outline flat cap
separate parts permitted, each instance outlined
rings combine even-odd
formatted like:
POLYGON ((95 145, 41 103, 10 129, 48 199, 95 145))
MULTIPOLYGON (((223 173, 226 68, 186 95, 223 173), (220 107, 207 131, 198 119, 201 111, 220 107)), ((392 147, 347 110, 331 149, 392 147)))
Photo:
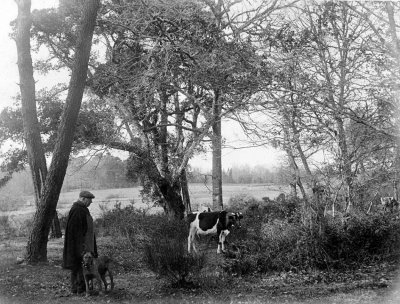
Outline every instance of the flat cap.
POLYGON ((81 191, 79 195, 79 197, 90 198, 95 198, 95 197, 91 192, 87 191, 81 191))

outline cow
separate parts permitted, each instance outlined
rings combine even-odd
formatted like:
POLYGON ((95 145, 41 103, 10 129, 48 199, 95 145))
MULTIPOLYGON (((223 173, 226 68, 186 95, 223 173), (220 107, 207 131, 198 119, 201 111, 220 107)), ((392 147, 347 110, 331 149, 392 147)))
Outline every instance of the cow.
POLYGON ((194 242, 195 234, 200 235, 217 234, 218 240, 217 254, 223 253, 225 251, 224 244, 226 236, 230 233, 229 229, 237 224, 237 222, 240 227, 240 220, 244 217, 240 212, 234 213, 223 211, 218 212, 197 212, 189 214, 187 218, 189 223, 188 250, 189 254, 193 246, 194 251, 197 252, 194 242))
POLYGON ((392 212, 399 207, 399 202, 393 197, 381 197, 381 204, 382 204, 385 211, 386 211, 390 210, 388 211, 392 212))

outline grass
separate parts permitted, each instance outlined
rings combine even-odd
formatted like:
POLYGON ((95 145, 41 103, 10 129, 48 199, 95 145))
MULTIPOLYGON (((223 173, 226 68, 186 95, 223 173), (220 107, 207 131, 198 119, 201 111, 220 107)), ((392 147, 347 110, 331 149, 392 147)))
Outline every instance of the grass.
MULTIPOLYGON (((121 207, 130 205, 133 200, 135 208, 147 209, 150 212, 157 212, 162 211, 162 207, 154 208, 143 202, 140 195, 141 187, 134 187, 130 188, 125 188, 105 189, 95 190, 89 189, 95 196, 93 203, 90 207, 91 214, 95 219, 102 215, 103 210, 109 210, 113 208, 116 203, 121 203, 121 207)), ((264 184, 223 184, 223 200, 225 205, 227 205, 231 197, 240 194, 245 194, 253 197, 259 199, 266 196, 272 198, 277 197, 280 193, 285 192, 286 188, 274 185, 264 184)), ((189 184, 189 190, 191 197, 192 210, 196 210, 204 206, 212 207, 212 199, 211 184, 189 184)), ((64 192, 60 194, 57 210, 61 215, 65 215, 71 207, 73 202, 77 200, 81 189, 77 189, 76 191, 64 192)), ((13 208, 16 210, 5 212, 4 214, 16 217, 23 215, 23 221, 30 218, 34 214, 35 206, 33 205, 20 204, 18 208, 13 208)), ((34 199, 30 196, 25 196, 23 200, 28 201, 34 199)))
MULTIPOLYGON (((47 303, 51 304, 72 303, 98 303, 102 304, 131 303, 228 303, 307 304, 332 304, 336 303, 347 304, 392 304, 399 303, 400 295, 398 279, 382 272, 381 277, 376 283, 370 283, 355 277, 354 281, 349 282, 313 283, 306 283, 291 273, 270 273, 266 275, 240 278, 236 277, 222 278, 212 287, 203 287, 196 289, 188 289, 174 288, 166 286, 164 281, 148 270, 143 268, 132 271, 126 271, 118 265, 122 262, 118 260, 113 264, 115 287, 113 292, 88 298, 81 296, 69 296, 69 271, 65 270, 60 267, 63 243, 63 239, 50 239, 48 245, 48 253, 49 263, 45 265, 31 266, 15 263, 15 258, 22 255, 26 244, 27 238, 16 238, 8 243, 0 245, 0 270, 2 274, 0 278, 0 304, 30 304, 47 303), (391 287, 382 288, 378 283, 385 278, 391 287)), ((98 238, 100 251, 110 240, 105 238, 98 238)), ((210 250, 210 254, 216 255, 214 250, 210 250)))
MULTIPOLYGON (((88 299, 76 296, 68 296, 69 284, 69 272, 60 268, 63 245, 63 239, 50 239, 48 245, 48 265, 30 266, 16 263, 16 258, 23 256, 27 241, 26 237, 10 239, 0 244, 0 272, 4 274, 0 278, 0 303, 32 304, 39 303, 130 303, 261 303, 279 304, 284 303, 292 304, 299 303, 316 304, 320 303, 367 304, 377 303, 392 304, 400 302, 400 290, 397 277, 398 272, 390 265, 378 265, 374 268, 364 268, 356 271, 346 270, 341 273, 332 271, 322 272, 317 271, 305 273, 279 272, 256 273, 252 275, 241 277, 225 273, 220 269, 224 259, 224 255, 215 255, 215 242, 207 243, 206 239, 198 240, 206 244, 208 269, 219 274, 204 276, 204 283, 198 288, 189 289, 170 287, 164 279, 157 276, 146 267, 140 257, 138 246, 130 247, 125 239, 118 243, 115 237, 98 237, 99 254, 109 254, 114 260, 114 274, 116 286, 114 291, 104 296, 93 296, 88 299), (329 282, 321 278, 332 278, 329 282), (131 267, 125 267, 128 263, 131 267)), ((138 189, 128 188, 124 189, 92 190, 96 196, 95 203, 90 207, 91 211, 102 204, 109 204, 110 209, 114 201, 133 200, 139 205, 140 200, 136 201, 133 195, 139 195, 138 189)), ((266 185, 227 185, 224 189, 226 204, 231 196, 240 194, 251 195, 258 199, 267 196, 274 198, 281 192, 279 188, 270 188, 266 185)), ((206 186, 198 184, 190 187, 193 203, 206 203, 212 200, 206 186)), ((80 192, 76 191, 62 194, 61 206, 67 210, 80 192)), ((129 217, 127 224, 133 222, 129 217)), ((139 236, 135 230, 134 236, 139 236)))

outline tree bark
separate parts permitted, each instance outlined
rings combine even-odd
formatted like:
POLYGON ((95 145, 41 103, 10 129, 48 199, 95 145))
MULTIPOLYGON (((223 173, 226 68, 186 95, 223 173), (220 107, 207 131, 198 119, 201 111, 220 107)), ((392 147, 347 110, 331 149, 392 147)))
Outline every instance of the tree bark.
POLYGON ((344 184, 346 188, 346 200, 347 204, 346 208, 346 212, 350 212, 353 206, 353 176, 351 166, 351 161, 349 156, 348 149, 347 141, 344 126, 343 119, 337 116, 335 120, 337 125, 337 138, 340 155, 341 175, 344 180, 344 184))
MULTIPOLYGON (((400 68, 400 46, 396 28, 395 15, 394 8, 392 3, 388 1, 386 4, 386 11, 388 16, 389 24, 389 30, 391 38, 391 44, 393 55, 396 61, 397 68, 400 68)), ((393 183, 393 188, 394 196, 397 201, 399 196, 398 189, 399 178, 400 168, 400 141, 399 136, 397 136, 396 145, 395 159, 394 163, 396 171, 395 177, 393 183)), ((394 111, 395 109, 394 118, 395 130, 397 130, 397 135, 399 134, 400 126, 400 101, 399 96, 400 90, 398 88, 394 88, 393 97, 394 111)))
POLYGON ((167 128, 168 122, 168 117, 167 106, 169 98, 165 90, 160 90, 161 112, 160 114, 161 118, 161 125, 159 133, 158 143, 154 143, 160 146, 160 152, 161 174, 166 177, 170 177, 170 172, 168 164, 169 164, 168 147, 168 132, 167 128))
POLYGON ((100 3, 100 0, 86 0, 83 5, 83 10, 78 37, 69 88, 58 131, 58 135, 49 171, 42 192, 42 196, 35 214, 32 229, 29 238, 26 250, 26 258, 28 263, 47 262, 47 247, 48 237, 51 221, 56 212, 56 207, 68 164, 69 157, 72 145, 75 127, 82 100, 86 79, 91 46, 95 22, 100 3))
POLYGON ((190 213, 192 212, 191 208, 190 195, 188 186, 188 182, 186 172, 186 170, 184 170, 181 175, 180 181, 180 185, 182 194, 182 198, 184 206, 185 206, 186 214, 190 213))
MULTIPOLYGON (((16 2, 18 7, 17 28, 16 42, 17 48, 18 66, 20 82, 21 104, 24 132, 24 139, 27 147, 28 161, 30 167, 34 189, 36 207, 38 206, 41 198, 42 190, 47 174, 47 166, 42 142, 40 134, 40 129, 37 114, 35 91, 35 83, 33 75, 33 68, 30 50, 30 30, 32 22, 31 15, 31 0, 17 0, 16 2)), ((52 236, 57 237, 62 236, 57 214, 53 218, 52 236)))
POLYGON ((183 205, 182 198, 180 194, 180 187, 178 182, 174 182, 171 184, 168 180, 164 178, 160 178, 158 181, 158 185, 161 193, 166 201, 165 212, 166 210, 167 216, 171 219, 176 219, 180 220, 184 218, 184 214, 185 206, 183 205))
POLYGON ((30 166, 33 179, 35 195, 36 206, 40 197, 41 189, 47 174, 47 169, 45 156, 40 135, 39 124, 37 116, 35 93, 35 83, 33 75, 33 68, 30 50, 30 30, 32 22, 30 10, 31 8, 31 0, 16 0, 18 6, 17 31, 16 41, 18 57, 18 68, 19 72, 22 110, 23 123, 24 129, 24 139, 27 146, 28 160, 30 166))
POLYGON ((215 91, 213 106, 213 123, 212 128, 213 132, 212 137, 212 184, 213 206, 213 210, 223 210, 222 184, 222 141, 221 118, 221 110, 220 96, 218 91, 215 91))

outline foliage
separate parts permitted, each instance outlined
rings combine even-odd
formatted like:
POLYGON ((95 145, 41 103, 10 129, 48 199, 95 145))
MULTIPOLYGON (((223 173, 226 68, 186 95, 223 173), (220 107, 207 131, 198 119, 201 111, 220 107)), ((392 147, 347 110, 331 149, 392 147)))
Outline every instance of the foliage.
MULTIPOLYGON (((129 171, 135 181, 148 173, 147 182, 157 181, 160 177, 148 170, 147 159, 172 186, 188 158, 205 150, 203 139, 207 139, 212 122, 209 113, 214 101, 222 102, 223 116, 237 117, 247 133, 255 136, 258 144, 270 144, 286 152, 291 160, 287 182, 305 176, 303 183, 310 187, 317 178, 330 188, 331 192, 349 196, 354 203, 365 204, 381 188, 379 182, 384 179, 388 186, 396 178, 396 105, 391 97, 398 77, 392 49, 388 48, 392 40, 386 19, 388 12, 383 5, 367 4, 361 8, 341 3, 303 3, 295 8, 289 5, 281 10, 277 2, 270 7, 264 2, 245 13, 236 15, 235 2, 185 1, 166 1, 152 0, 147 2, 105 1, 99 15, 94 42, 105 47, 92 51, 87 94, 78 121, 74 144, 75 153, 88 147, 117 148, 135 154, 129 171), (310 171, 311 158, 321 151, 328 152, 331 164, 324 163, 316 170, 310 171), (372 22, 364 17, 370 9, 377 10, 372 22), (342 182, 348 183, 350 193, 344 193, 342 182), (218 5, 224 4, 225 10, 218 14, 218 5), (295 13, 286 14, 293 9, 295 13)), ((42 72, 71 67, 76 39, 77 24, 82 4, 77 1, 61 1, 58 9, 34 10, 32 34, 35 50, 46 46, 51 55, 34 66, 42 72)), ((52 151, 63 104, 59 95, 64 89, 60 86, 49 90, 38 92, 38 112, 46 151, 52 151)), ((22 118, 18 108, 3 110, 0 119, 0 139, 22 140, 22 118)), ((243 168, 232 168, 223 173, 225 182, 264 182, 278 179, 269 174, 243 168)), ((25 152, 19 149, 8 153, 4 166, 9 170, 19 170, 27 160, 25 152)), ((192 178, 199 182, 205 181, 203 175, 192 178)))
POLYGON ((4 212, 5 211, 12 211, 17 210, 26 203, 22 199, 15 196, 3 194, 0 199, 0 211, 4 212))
MULTIPOLYGON (((340 271, 364 267, 377 263, 395 263, 400 255, 400 224, 395 214, 380 213, 370 214, 353 214, 345 221, 335 218, 322 218, 323 230, 317 222, 312 229, 303 226, 299 220, 298 209, 291 213, 286 212, 287 208, 274 201, 268 203, 264 200, 253 202, 245 207, 245 203, 236 206, 243 206, 244 217, 241 222, 241 227, 234 226, 227 239, 227 252, 218 262, 224 273, 217 276, 243 276, 276 271, 303 273, 311 271, 336 270, 340 271)), ((196 284, 204 279, 202 269, 208 265, 209 261, 204 254, 189 256, 186 252, 188 229, 185 221, 171 221, 161 215, 152 215, 134 208, 133 204, 124 208, 117 203, 114 208, 103 212, 102 216, 94 221, 98 237, 105 240, 102 250, 118 261, 120 267, 126 271, 130 271, 148 268, 177 285, 193 287, 192 283, 196 284)), ((27 229, 32 222, 26 222, 26 226, 17 229, 12 228, 8 216, 1 219, 1 226, 10 234, 4 237, 27 235, 27 229)), ((61 226, 65 228, 66 215, 59 215, 61 226)))
POLYGON ((375 259, 383 259, 388 258, 399 253, 398 249, 400 242, 400 237, 399 230, 400 224, 394 214, 388 213, 377 213, 373 214, 355 214, 346 222, 330 222, 326 228, 326 238, 324 245, 332 260, 336 263, 342 263, 348 261, 355 263, 361 263, 375 259))
POLYGON ((131 187, 133 183, 127 177, 126 167, 127 162, 122 160, 118 157, 113 156, 109 153, 102 153, 104 154, 97 153, 94 157, 88 158, 83 156, 71 160, 68 168, 62 190, 67 191, 71 189, 82 189, 84 188, 99 189, 118 188, 131 187))
POLYGON ((113 209, 108 211, 103 211, 103 215, 99 218, 95 220, 95 226, 99 236, 109 237, 113 240, 107 245, 107 251, 111 253, 111 256, 118 255, 118 258, 123 261, 121 265, 124 269, 129 270, 140 268, 140 265, 143 261, 143 251, 149 239, 148 233, 156 223, 159 216, 148 215, 141 211, 134 208, 133 204, 126 207, 122 208, 120 203, 117 203, 113 209))
POLYGON ((281 271, 299 271, 311 269, 341 269, 352 268, 362 265, 368 265, 377 261, 384 262, 392 262, 400 253, 400 225, 395 214, 378 213, 374 214, 352 214, 347 221, 323 219, 311 228, 303 226, 300 221, 299 209, 295 208, 291 213, 287 213, 285 206, 273 201, 268 203, 264 201, 251 204, 244 209, 244 217, 241 228, 237 228, 228 236, 231 243, 227 258, 223 266, 227 272, 242 275, 258 272, 281 271), (321 224, 325 227, 322 232, 321 224))
POLYGON ((16 228, 11 225, 8 215, 1 215, 0 218, 0 231, 1 231, 0 235, 0 239, 5 239, 13 237, 16 235, 16 228))
POLYGON ((204 266, 205 260, 205 256, 201 255, 197 256, 188 255, 186 251, 188 229, 185 221, 173 221, 168 219, 162 215, 150 215, 136 209, 132 206, 122 208, 118 203, 113 210, 105 212, 101 218, 95 221, 95 226, 102 236, 111 236, 113 240, 112 247, 107 250, 114 251, 122 249, 120 254, 124 253, 124 261, 123 266, 126 270, 139 267, 138 262, 144 262, 152 270, 162 276, 164 276, 173 283, 183 286, 192 286, 188 279, 200 270, 204 266), (138 257, 139 261, 132 259, 132 256, 138 257))
POLYGON ((249 205, 251 206, 255 204, 257 204, 257 200, 253 197, 250 195, 243 193, 230 197, 227 205, 229 206, 229 211, 236 212, 241 212, 245 210, 249 205))
POLYGON ((145 260, 150 269, 162 276, 167 277, 175 286, 184 287, 192 287, 194 282, 188 281, 188 277, 197 275, 205 264, 205 254, 187 254, 187 239, 188 231, 186 221, 173 221, 166 219, 160 219, 159 223, 151 233, 150 239, 144 248, 145 260))

